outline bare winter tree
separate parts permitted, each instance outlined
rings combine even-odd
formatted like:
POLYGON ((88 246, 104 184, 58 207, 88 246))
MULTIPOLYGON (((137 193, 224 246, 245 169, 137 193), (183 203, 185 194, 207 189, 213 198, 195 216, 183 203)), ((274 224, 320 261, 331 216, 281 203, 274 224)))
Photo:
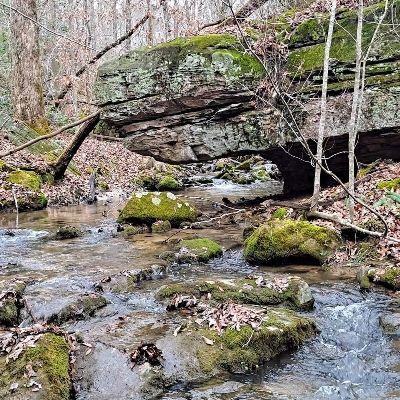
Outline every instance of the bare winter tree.
POLYGON ((12 86, 12 95, 15 118, 19 119, 27 123, 32 127, 37 128, 46 126, 43 87, 43 80, 39 46, 39 34, 38 25, 32 22, 37 20, 37 7, 36 0, 12 0, 11 5, 14 10, 11 10, 11 18, 10 22, 11 32, 12 86))
POLYGON ((322 163, 323 149, 323 143, 325 134, 325 130, 327 106, 327 95, 329 72, 329 59, 335 21, 336 7, 336 0, 332 0, 331 4, 330 19, 325 49, 324 61, 323 78, 321 100, 321 108, 319 127, 316 157, 318 161, 315 166, 314 190, 311 207, 311 211, 315 209, 318 203, 321 186, 321 169, 320 164, 322 163))
POLYGON ((348 187, 351 195, 349 198, 349 210, 351 223, 354 219, 354 207, 355 185, 355 151, 357 132, 357 125, 358 115, 360 111, 361 81, 362 44, 363 14, 363 0, 359 0, 358 13, 357 11, 358 18, 356 44, 356 60, 355 69, 354 90, 353 95, 352 108, 349 125, 349 144, 348 148, 349 170, 349 178, 348 187))

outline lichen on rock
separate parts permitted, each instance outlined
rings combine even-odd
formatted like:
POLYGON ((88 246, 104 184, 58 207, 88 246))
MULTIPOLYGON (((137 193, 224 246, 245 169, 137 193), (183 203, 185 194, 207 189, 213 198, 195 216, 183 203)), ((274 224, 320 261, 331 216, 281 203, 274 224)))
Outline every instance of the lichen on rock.
POLYGON ((204 281, 189 283, 191 282, 169 284, 160 288, 157 295, 161 299, 170 298, 176 295, 193 295, 199 298, 206 298, 210 297, 212 302, 220 303, 230 301, 241 304, 266 305, 281 305, 295 309, 309 309, 313 307, 314 300, 309 287, 305 281, 297 277, 292 277, 261 275, 257 277, 240 278, 231 280, 204 281))
POLYGON ((339 246, 339 238, 335 231, 329 228, 321 227, 306 221, 300 221, 289 219, 281 220, 273 219, 257 228, 250 237, 247 238, 245 242, 244 255, 248 261, 266 264, 277 264, 289 261, 305 261, 323 264, 333 253, 339 246))
POLYGON ((185 201, 181 201, 173 194, 169 192, 136 192, 131 197, 119 215, 118 222, 123 223, 142 224, 144 223, 150 225, 155 222, 161 220, 170 222, 173 227, 177 227, 183 222, 194 222, 199 214, 195 207, 185 201))

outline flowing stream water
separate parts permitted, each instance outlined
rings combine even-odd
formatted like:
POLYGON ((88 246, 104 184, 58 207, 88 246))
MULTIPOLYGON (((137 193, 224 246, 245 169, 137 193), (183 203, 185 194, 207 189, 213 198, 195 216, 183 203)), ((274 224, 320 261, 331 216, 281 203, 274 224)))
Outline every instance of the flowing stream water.
MULTIPOLYGON (((180 237, 196 233, 217 240, 227 249, 224 256, 206 264, 178 270, 163 280, 163 284, 176 279, 194 280, 200 277, 225 278, 262 271, 285 273, 299 275, 310 284, 316 301, 314 310, 308 314, 316 320, 320 332, 317 337, 297 351, 285 354, 269 363, 255 374, 232 376, 225 375, 196 385, 176 385, 159 398, 166 400, 202 400, 311 399, 400 399, 400 348, 398 336, 385 335, 378 320, 386 312, 391 300, 382 290, 364 294, 359 291, 355 282, 356 269, 326 270, 313 266, 289 266, 258 268, 245 262, 241 252, 241 229, 234 224, 197 231, 178 232, 180 237)), ((41 318, 58 311, 79 294, 93 291, 93 284, 103 277, 125 270, 139 269, 157 262, 159 253, 168 248, 164 241, 172 234, 142 234, 129 239, 117 234, 115 221, 116 211, 121 205, 99 205, 67 207, 22 214, 19 219, 20 225, 14 236, 6 235, 7 229, 13 228, 15 222, 13 214, 0 216, 0 280, 18 277, 31 281, 26 291, 27 300, 31 306, 31 312, 41 318), (78 225, 87 231, 83 237, 64 241, 46 240, 47 235, 65 224, 78 225)), ((97 344, 96 360, 89 366, 82 367, 89 378, 81 383, 79 399, 125 399, 136 383, 119 351, 133 349, 143 340, 157 340, 166 330, 165 321, 169 321, 164 306, 154 298, 154 290, 160 286, 159 281, 153 281, 131 294, 104 293, 110 304, 90 319, 73 323, 68 329, 82 332, 86 340, 97 344), (128 320, 123 329, 114 328, 116 315, 124 315, 128 320)), ((189 189, 185 194, 205 210, 212 202, 219 203, 228 192, 235 200, 243 196, 243 188, 218 186, 189 189)))

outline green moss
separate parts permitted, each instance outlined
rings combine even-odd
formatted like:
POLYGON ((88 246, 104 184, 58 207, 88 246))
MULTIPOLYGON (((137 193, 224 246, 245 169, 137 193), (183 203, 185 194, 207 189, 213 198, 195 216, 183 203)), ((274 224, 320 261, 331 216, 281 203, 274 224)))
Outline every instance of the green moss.
MULTIPOLYGON (((301 75, 313 71, 322 70, 324 55, 325 39, 329 18, 329 14, 321 14, 313 18, 306 20, 299 25, 291 36, 289 45, 293 49, 290 53, 288 59, 288 66, 289 70, 292 75, 301 75)), ((330 55, 330 58, 337 61, 333 68, 337 69, 337 63, 342 64, 353 64, 355 59, 355 41, 357 25, 357 16, 356 11, 353 10, 337 14, 337 24, 335 25, 330 55)), ((392 13, 387 13, 385 21, 388 24, 383 24, 381 28, 380 34, 382 38, 379 42, 374 43, 370 56, 375 59, 393 59, 400 49, 400 42, 391 40, 393 33, 391 32, 390 21, 394 16, 392 13)), ((365 8, 362 42, 363 49, 368 48, 377 25, 377 19, 384 9, 384 1, 365 8)), ((394 7, 394 15, 398 15, 398 7, 394 7)))
POLYGON ((175 47, 191 51, 199 51, 214 48, 221 48, 232 47, 239 45, 238 41, 233 35, 227 34, 209 34, 207 35, 200 35, 187 38, 177 38, 171 41, 159 44, 149 49, 151 50, 168 49, 175 47))
POLYGON ((288 220, 272 220, 256 229, 254 233, 245 241, 244 255, 248 261, 268 264, 289 261, 305 260, 323 263, 339 245, 339 239, 335 232, 331 229, 317 226, 305 221, 288 220))
POLYGON ((364 167, 359 169, 357 175, 357 179, 360 179, 365 177, 371 173, 378 163, 376 162, 374 162, 364 167))
POLYGON ((369 279, 375 283, 380 284, 394 290, 400 290, 400 268, 392 266, 394 267, 388 267, 384 269, 369 269, 368 274, 369 279))
POLYGON ((183 187, 182 186, 173 176, 168 175, 161 178, 156 185, 156 189, 162 191, 170 191, 179 190, 183 187))
POLYGON ((153 223, 151 227, 152 234, 153 233, 162 233, 170 231, 172 228, 171 223, 168 221, 158 221, 154 223, 153 223))
POLYGON ((160 44, 149 49, 150 52, 163 52, 168 51, 169 57, 174 52, 175 54, 174 58, 182 58, 189 54, 199 54, 204 55, 207 59, 211 57, 213 65, 221 67, 226 75, 239 76, 250 74, 252 75, 263 76, 265 71, 262 65, 254 56, 245 53, 241 44, 233 35, 227 34, 210 34, 208 35, 200 35, 187 38, 178 38, 168 42, 160 44))
POLYGON ((296 348, 312 337, 315 333, 316 329, 315 323, 309 319, 300 317, 288 310, 281 309, 277 310, 269 309, 263 322, 258 330, 254 330, 251 326, 243 326, 239 331, 233 328, 226 328, 221 336, 216 335, 215 331, 204 329, 200 330, 200 335, 204 336, 215 341, 214 346, 198 351, 197 354, 201 366, 211 372, 216 367, 221 367, 226 370, 233 373, 244 372, 257 368, 267 361, 284 351, 296 348))
POLYGON ((21 170, 16 170, 8 174, 7 181, 11 183, 20 185, 26 188, 34 190, 39 191, 41 187, 41 180, 40 176, 35 173, 36 172, 21 170))
POLYGON ((26 373, 26 366, 29 362, 38 375, 33 379, 42 385, 38 398, 48 400, 70 400, 70 395, 71 381, 69 375, 69 348, 63 336, 48 333, 38 340, 35 347, 29 348, 15 361, 11 360, 7 365, 3 356, 0 360, 0 398, 14 398, 8 391, 11 384, 17 382, 19 386, 15 399, 26 398, 31 398, 31 388, 26 388, 25 385, 30 379, 23 375, 26 373))
POLYGON ((6 163, 2 160, 0 158, 0 171, 4 171, 2 170, 6 168, 6 163))
POLYGON ((222 247, 216 242, 212 240, 205 238, 197 238, 199 239, 183 240, 180 242, 179 247, 188 249, 190 251, 195 254, 197 260, 201 262, 206 262, 213 258, 217 257, 222 255, 223 253, 222 247))
POLYGON ((153 192, 147 193, 134 193, 124 208, 120 213, 118 220, 121 223, 127 223, 140 224, 144 223, 149 225, 159 220, 165 220, 170 222, 172 226, 178 226, 184 221, 194 222, 198 216, 198 212, 193 206, 186 202, 182 202, 177 199, 176 196, 168 192, 161 193, 153 192))
POLYGON ((256 75, 261 77, 265 74, 265 70, 263 66, 255 57, 237 50, 227 49, 219 50, 214 52, 212 56, 213 58, 213 62, 218 62, 218 58, 224 58, 229 57, 232 61, 234 66, 238 69, 229 71, 234 75, 241 76, 248 74, 256 75))
POLYGON ((140 234, 144 232, 144 230, 142 226, 139 226, 125 225, 123 231, 123 235, 126 237, 131 237, 135 235, 140 234))
POLYGON ((14 297, 10 297, 5 299, 1 301, 0 306, 0 326, 5 326, 9 327, 17 325, 18 321, 18 317, 19 313, 17 305, 17 301, 14 297))
POLYGON ((377 187, 382 190, 388 190, 395 191, 400 189, 400 177, 391 180, 381 181, 377 183, 377 187))
POLYGON ((380 279, 381 279, 382 282, 386 283, 392 287, 397 289, 400 285, 400 268, 392 267, 391 268, 387 268, 385 272, 380 279))
POLYGON ((273 212, 272 217, 272 218, 277 219, 281 219, 281 220, 286 218, 287 217, 289 212, 287 208, 283 207, 280 207, 273 212))

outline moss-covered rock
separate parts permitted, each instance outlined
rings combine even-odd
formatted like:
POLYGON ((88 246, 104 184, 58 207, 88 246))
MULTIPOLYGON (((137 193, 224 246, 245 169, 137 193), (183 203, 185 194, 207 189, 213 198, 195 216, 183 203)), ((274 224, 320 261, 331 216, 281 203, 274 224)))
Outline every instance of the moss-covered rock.
MULTIPOLYGON (((399 43, 393 43, 390 20, 399 18, 399 2, 396 0, 393 13, 386 13, 380 32, 380 41, 372 41, 377 25, 377 20, 385 11, 385 2, 381 2, 370 5, 364 9, 364 20, 362 36, 362 46, 364 51, 370 47, 369 60, 375 62, 367 64, 365 86, 390 85, 399 81, 400 65, 395 60, 400 48, 399 43)), ((289 46, 288 67, 290 74, 298 79, 308 79, 310 74, 314 77, 312 85, 315 90, 319 90, 322 74, 325 44, 325 37, 329 21, 329 13, 315 15, 311 18, 305 20, 299 24, 290 36, 289 46)), ((357 25, 357 14, 356 9, 337 13, 337 21, 335 25, 330 53, 332 74, 335 78, 328 84, 328 90, 335 91, 342 91, 348 89, 352 89, 354 76, 351 70, 355 62, 355 41, 357 25)), ((399 32, 398 26, 395 30, 399 32)))
POLYGON ((160 191, 174 191, 182 189, 182 184, 176 179, 173 176, 167 175, 160 179, 156 185, 156 189, 160 191))
POLYGON ((61 311, 56 314, 54 314, 48 318, 48 322, 60 325, 66 322, 73 320, 81 320, 86 319, 94 315, 97 310, 107 305, 107 300, 102 296, 95 294, 88 294, 81 297, 76 301, 63 308, 61 311))
POLYGON ((157 171, 153 171, 150 173, 143 173, 138 176, 134 179, 133 183, 147 190, 154 191, 152 190, 163 191, 177 191, 182 189, 183 185, 177 176, 177 171, 170 165, 167 169, 167 173, 162 173, 157 171))
POLYGON ((382 268, 373 268, 368 270, 368 275, 369 279, 373 282, 384 286, 396 291, 400 290, 400 267, 392 266, 382 268))
POLYGON ((56 240, 64 240, 76 238, 83 236, 83 231, 80 229, 76 227, 68 225, 59 228, 56 232, 53 238, 56 240))
POLYGON ((235 373, 247 372, 260 366, 282 352, 297 348, 306 341, 313 337, 316 331, 316 324, 311 320, 297 315, 290 310, 280 309, 268 309, 263 321, 258 330, 254 329, 249 325, 243 326, 239 330, 229 327, 219 336, 215 331, 207 329, 201 329, 193 339, 202 342, 204 336, 214 342, 213 346, 208 346, 204 343, 200 343, 197 348, 197 356, 203 370, 207 373, 219 368, 235 373))
POLYGON ((45 208, 48 202, 47 196, 41 191, 42 180, 40 176, 34 172, 25 170, 15 169, 4 164, 0 164, 1 170, 8 172, 2 186, 5 190, 0 198, 0 210, 16 209, 15 200, 17 201, 19 212, 38 210, 45 208))
POLYGON ((379 189, 386 190, 395 191, 400 190, 400 177, 390 180, 382 181, 378 182, 377 186, 379 189))
POLYGON ((49 400, 70 400, 72 383, 69 374, 69 347, 64 337, 52 333, 48 333, 41 336, 33 347, 28 348, 15 360, 10 359, 8 363, 5 356, 0 357, 0 398, 14 400, 28 399, 49 400), (28 364, 35 371, 36 375, 32 379, 42 386, 38 392, 31 391, 36 387, 35 385, 28 387, 31 379, 27 374, 27 368, 28 364), (17 390, 13 391, 9 390, 12 384, 18 384, 17 390))
POLYGON ((167 269, 167 265, 153 265, 149 267, 138 270, 129 271, 124 275, 127 276, 127 283, 129 287, 133 284, 137 284, 141 282, 146 281, 153 280, 161 278, 166 275, 167 269))
POLYGON ((331 229, 314 225, 306 221, 299 221, 290 219, 282 220, 273 219, 259 227, 254 232, 245 242, 244 254, 247 260, 251 262, 256 262, 267 264, 304 261, 322 264, 328 259, 339 246, 339 239, 335 231, 331 229))
POLYGON ((288 209, 284 207, 279 207, 281 208, 277 208, 272 214, 272 218, 277 219, 284 219, 288 216, 289 212, 289 210, 288 209))
POLYGON ((213 258, 223 255, 223 250, 221 246, 216 242, 210 239, 204 238, 197 238, 195 239, 191 239, 183 240, 179 243, 178 247, 180 251, 184 251, 190 253, 190 259, 195 260, 202 262, 206 262, 213 258))
POLYGON ((31 189, 35 191, 40 191, 42 182, 40 176, 34 172, 30 171, 20 170, 15 170, 10 173, 7 178, 7 181, 14 184, 17 184, 26 188, 31 189))
POLYGON ((162 299, 171 297, 176 294, 183 295, 193 295, 199 298, 203 297, 208 298, 211 294, 211 300, 218 303, 230 301, 242 304, 265 305, 282 305, 296 309, 309 309, 313 307, 314 300, 309 287, 305 281, 297 277, 286 277, 264 276, 262 280, 257 283, 257 279, 249 278, 242 278, 234 280, 207 281, 196 283, 180 283, 170 284, 163 287, 158 291, 158 297, 162 299))
POLYGON ((194 222, 199 214, 197 210, 189 203, 178 200, 176 196, 169 192, 138 192, 133 194, 129 201, 119 215, 118 222, 123 223, 127 223, 140 224, 144 223, 149 225, 159 220, 169 221, 173 227, 177 227, 183 222, 194 222))
POLYGON ((151 229, 152 233, 164 233, 170 231, 172 228, 171 223, 168 221, 156 221, 151 225, 151 229))
POLYGON ((25 289, 26 284, 20 281, 16 281, 14 282, 6 283, 1 287, 2 291, 0 293, 0 326, 10 327, 15 326, 19 323, 20 311, 24 306, 22 296, 25 289))

